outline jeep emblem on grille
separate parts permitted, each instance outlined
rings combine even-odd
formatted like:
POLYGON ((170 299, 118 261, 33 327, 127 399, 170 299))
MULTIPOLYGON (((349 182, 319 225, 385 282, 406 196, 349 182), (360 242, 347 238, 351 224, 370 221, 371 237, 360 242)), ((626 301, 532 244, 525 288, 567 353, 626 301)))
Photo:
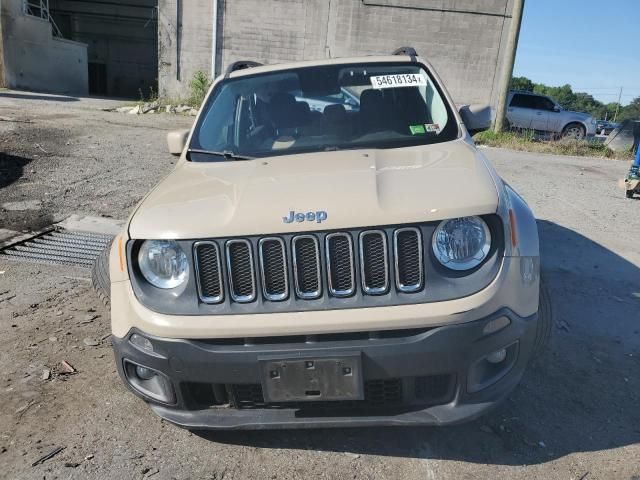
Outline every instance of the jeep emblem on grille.
POLYGON ((308 222, 314 222, 321 223, 326 220, 328 216, 326 211, 312 211, 304 213, 300 212, 290 211, 288 216, 282 217, 284 223, 301 222, 307 221, 308 222))

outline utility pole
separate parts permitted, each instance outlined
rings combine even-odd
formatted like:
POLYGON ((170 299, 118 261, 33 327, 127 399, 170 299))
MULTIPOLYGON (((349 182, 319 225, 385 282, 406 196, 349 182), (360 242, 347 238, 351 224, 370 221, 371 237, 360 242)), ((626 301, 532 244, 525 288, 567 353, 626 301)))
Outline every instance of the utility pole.
POLYGON ((522 19, 524 4, 524 0, 514 0, 511 19, 511 23, 508 35, 504 61, 502 71, 501 81, 499 87, 494 128, 495 132, 503 131, 507 97, 512 76, 520 28, 522 19))
POLYGON ((622 95, 623 87, 620 87, 620 89, 618 99, 616 106, 615 115, 614 113, 613 123, 615 123, 617 118, 618 112, 619 114, 619 109, 622 95))

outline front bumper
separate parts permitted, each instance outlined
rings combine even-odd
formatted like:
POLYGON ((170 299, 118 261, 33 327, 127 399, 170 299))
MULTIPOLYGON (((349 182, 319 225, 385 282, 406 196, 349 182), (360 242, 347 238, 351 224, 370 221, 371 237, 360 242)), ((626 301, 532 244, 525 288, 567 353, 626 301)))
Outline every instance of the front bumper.
POLYGON ((347 334, 306 337, 273 337, 250 340, 184 340, 153 337, 133 328, 125 338, 112 338, 119 373, 129 388, 150 403, 154 412, 170 422, 189 429, 250 429, 390 425, 437 425, 457 423, 479 416, 504 399, 519 381, 531 355, 538 315, 523 318, 506 308, 482 319, 462 324, 398 331, 391 333, 378 332, 373 335, 347 334), (364 401, 281 404, 265 404, 262 398, 261 382, 258 359, 265 356, 287 358, 293 356, 308 357, 347 354, 361 354, 363 380, 367 393, 364 401), (150 368, 161 374, 170 385, 175 395, 172 405, 160 404, 136 390, 126 376, 125 361, 150 368), (485 356, 504 348, 508 351, 502 365, 487 369, 485 356), (134 332, 151 340, 154 350, 152 354, 132 344, 129 339, 134 332), (509 325, 490 335, 483 332, 487 324, 502 317, 509 318, 509 325))

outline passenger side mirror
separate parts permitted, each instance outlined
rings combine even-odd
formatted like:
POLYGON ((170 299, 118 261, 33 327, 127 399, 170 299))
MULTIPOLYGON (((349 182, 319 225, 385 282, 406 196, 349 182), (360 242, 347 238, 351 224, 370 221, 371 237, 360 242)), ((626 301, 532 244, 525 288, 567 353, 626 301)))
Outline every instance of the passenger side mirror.
POLYGON ((467 129, 471 135, 489 129, 491 126, 492 121, 491 108, 489 105, 464 105, 459 108, 459 112, 467 129))
POLYGON ((169 152, 174 155, 179 156, 184 149, 190 130, 177 130, 167 133, 167 143, 169 152))

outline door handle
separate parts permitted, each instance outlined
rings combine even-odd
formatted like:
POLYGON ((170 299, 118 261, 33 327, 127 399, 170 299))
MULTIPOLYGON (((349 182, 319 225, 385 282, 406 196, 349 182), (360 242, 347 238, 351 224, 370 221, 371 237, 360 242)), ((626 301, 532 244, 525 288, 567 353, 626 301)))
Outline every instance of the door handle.
POLYGON ((536 112, 536 115, 542 115, 542 112, 536 112))

